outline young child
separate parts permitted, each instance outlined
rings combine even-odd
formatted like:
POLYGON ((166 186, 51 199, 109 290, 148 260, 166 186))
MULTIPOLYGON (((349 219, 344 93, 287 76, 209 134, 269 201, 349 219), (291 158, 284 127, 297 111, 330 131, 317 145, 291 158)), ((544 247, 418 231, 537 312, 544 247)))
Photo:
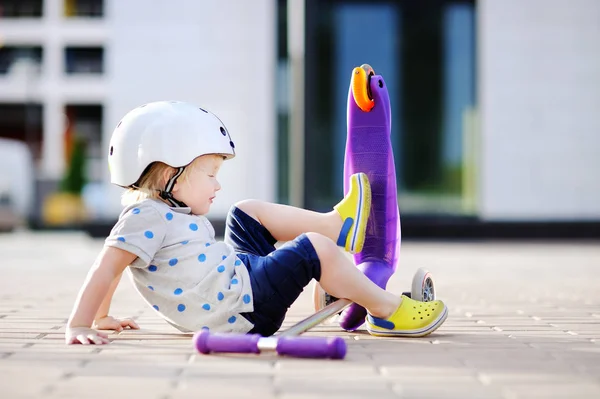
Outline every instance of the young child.
POLYGON ((372 335, 393 336, 424 336, 437 329, 447 317, 447 307, 440 301, 423 303, 385 291, 369 280, 337 246, 352 253, 361 252, 371 202, 369 182, 365 174, 353 174, 348 195, 328 213, 319 213, 293 207, 254 200, 240 201, 229 210, 224 242, 216 241, 214 229, 205 216, 221 187, 216 177, 224 161, 235 156, 234 144, 221 120, 208 111, 185 102, 157 102, 144 105, 129 112, 117 125, 110 142, 109 161, 112 183, 128 188, 123 199, 127 204, 90 271, 76 300, 66 331, 66 344, 108 344, 107 335, 95 330, 121 330, 126 327, 139 328, 132 319, 117 320, 108 315, 111 299, 124 270, 128 268, 136 289, 148 304, 170 324, 182 331, 191 332, 206 328, 216 332, 250 332, 270 336, 280 328, 288 309, 312 279, 316 279, 327 293, 339 298, 347 298, 368 309, 367 328, 372 335), (277 241, 288 242, 278 249, 274 246, 277 241))

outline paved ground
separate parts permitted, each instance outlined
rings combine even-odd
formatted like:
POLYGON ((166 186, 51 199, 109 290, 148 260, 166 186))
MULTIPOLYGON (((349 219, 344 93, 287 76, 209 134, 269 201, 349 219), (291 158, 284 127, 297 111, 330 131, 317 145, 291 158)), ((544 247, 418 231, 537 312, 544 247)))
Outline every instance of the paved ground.
MULTIPOLYGON (((320 327, 314 334, 342 336, 348 341, 348 357, 342 361, 305 360, 264 355, 199 355, 192 349, 189 335, 181 334, 153 315, 126 280, 116 293, 113 312, 116 316, 135 316, 143 330, 112 335, 113 343, 106 346, 64 346, 63 340, 64 325, 79 287, 102 242, 79 234, 49 234, 17 233, 0 237, 0 398, 22 398, 220 398, 403 398, 600 398, 600 243, 575 244, 563 243, 406 243, 403 248, 401 268, 388 287, 397 292, 407 289, 413 272, 418 266, 426 266, 434 272, 439 296, 447 301, 451 310, 447 323, 435 334, 423 339, 391 339, 373 338, 361 331, 350 333, 342 332, 334 324, 320 327)), ((309 289, 290 310, 287 325, 311 313, 309 289)))

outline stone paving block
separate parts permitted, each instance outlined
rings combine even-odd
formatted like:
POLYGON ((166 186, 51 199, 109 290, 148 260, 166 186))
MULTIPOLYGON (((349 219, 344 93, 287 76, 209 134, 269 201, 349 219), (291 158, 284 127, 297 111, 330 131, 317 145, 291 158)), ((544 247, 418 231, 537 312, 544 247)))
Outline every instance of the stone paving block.
POLYGON ((100 359, 105 358, 138 357, 169 356, 175 356, 184 357, 188 360, 197 353, 189 347, 167 346, 161 346, 157 345, 140 347, 140 345, 130 344, 129 345, 119 342, 103 346, 99 348, 95 347, 98 352, 98 358, 100 359))
POLYGON ((372 356, 375 364, 383 366, 393 364, 405 366, 419 366, 442 367, 456 367, 460 368, 465 366, 458 358, 443 356, 433 356, 423 357, 417 352, 413 352, 409 355, 397 354, 377 354, 372 356))
POLYGON ((104 362, 108 363, 124 361, 129 361, 133 358, 137 361, 146 362, 149 364, 159 364, 163 365, 168 364, 186 364, 189 360, 192 354, 186 353, 142 353, 138 350, 135 354, 131 353, 127 354, 103 351, 94 356, 94 361, 99 362, 104 362))
POLYGON ((31 343, 24 344, 19 347, 15 347, 12 351, 14 353, 39 354, 42 356, 61 356, 63 355, 68 356, 80 354, 90 354, 95 353, 101 350, 98 347, 90 345, 74 345, 70 347, 68 352, 64 352, 65 345, 64 341, 48 344, 41 344, 42 340, 38 340, 31 343))
POLYGON ((562 373, 558 372, 548 373, 541 373, 534 370, 524 372, 508 371, 495 371, 481 372, 477 373, 477 377, 482 384, 487 385, 494 385, 505 386, 521 384, 556 384, 587 382, 587 379, 580 373, 562 373))
POLYGON ((125 376, 103 376, 99 377, 95 376, 76 376, 59 381, 47 389, 47 398, 75 399, 88 398, 106 398, 129 399, 133 398, 156 399, 163 399, 167 397, 169 393, 173 388, 174 382, 168 379, 125 376))
POLYGON ((63 370, 68 370, 80 367, 87 362, 87 355, 79 354, 75 354, 71 356, 64 354, 48 356, 44 356, 36 353, 27 353, 21 352, 19 353, 12 353, 11 355, 0 360, 1 361, 7 364, 19 366, 29 364, 34 364, 41 367, 50 368, 57 368, 63 370))
POLYGON ((426 383, 430 381, 436 381, 436 383, 453 382, 457 382, 473 384, 479 384, 476 373, 465 368, 441 367, 433 365, 428 367, 407 365, 402 366, 396 365, 387 365, 379 367, 381 375, 391 381, 399 383, 409 383, 413 382, 420 383, 426 383))
POLYGON ((444 383, 434 384, 430 383, 414 384, 393 384, 392 389, 400 398, 437 399, 441 398, 448 399, 462 399, 466 398, 489 399, 502 399, 506 398, 501 389, 494 387, 486 387, 479 384, 464 384, 459 381, 456 383, 444 383))
POLYGON ((305 376, 314 375, 315 368, 319 370, 318 375, 322 378, 329 377, 333 378, 342 375, 346 378, 379 377, 380 375, 376 367, 369 363, 364 364, 355 362, 335 361, 324 362, 312 359, 299 359, 287 358, 276 361, 274 367, 275 373, 278 377, 299 376, 305 376))
POLYGON ((104 361, 97 361, 94 359, 85 363, 84 365, 73 372, 77 376, 100 377, 121 377, 144 378, 150 379, 161 378, 169 379, 174 378, 182 373, 182 368, 186 365, 183 363, 179 364, 175 363, 159 363, 155 364, 147 362, 133 361, 121 361, 108 363, 104 361))
POLYGON ((35 332, 9 332, 5 333, 0 331, 0 340, 9 339, 33 339, 37 338, 40 334, 41 333, 35 332))
MULTIPOLYGON (((334 393, 335 392, 319 393, 314 392, 312 393, 281 393, 277 395, 278 399, 341 399, 365 399, 365 392, 353 393, 346 392, 342 394, 334 393)), ((391 392, 387 392, 383 393, 379 393, 377 397, 379 399, 398 399, 398 397, 395 393, 391 392)))
POLYGON ((250 399, 259 398, 272 398, 279 397, 273 384, 272 379, 258 376, 254 376, 233 380, 225 375, 219 376, 212 376, 209 378, 187 378, 178 382, 177 387, 170 392, 169 399, 196 399, 206 397, 229 399, 246 398, 250 399))
POLYGON ((245 359, 222 356, 211 356, 195 355, 189 359, 189 365, 184 369, 183 376, 191 378, 204 378, 212 376, 226 375, 230 375, 252 377, 263 377, 265 378, 272 377, 276 371, 275 366, 276 357, 265 357, 249 356, 245 359))
POLYGON ((505 391, 513 395, 517 398, 530 398, 534 397, 545 398, 560 398, 597 399, 600 395, 600 385, 586 382, 560 383, 552 383, 547 381, 542 384, 524 384, 512 385, 508 384, 504 387, 505 391))
POLYGON ((555 361, 553 362, 546 361, 542 362, 538 361, 529 361, 525 358, 507 360, 505 359, 464 359, 463 361, 465 366, 473 370, 475 370, 485 374, 495 372, 510 372, 527 373, 533 370, 545 373, 562 373, 566 374, 577 373, 577 371, 571 366, 562 362, 555 361))
POLYGON ((0 392, 1 397, 8 399, 19 396, 35 398, 41 396, 45 387, 50 384, 61 378, 65 371, 55 367, 51 368, 45 367, 29 363, 8 363, 0 361, 0 386, 2 389, 0 392), (35 380, 34 384, 30 383, 35 380))
POLYGON ((363 378, 355 380, 344 378, 340 375, 338 379, 332 376, 326 378, 322 378, 319 372, 315 376, 311 376, 310 381, 306 378, 290 377, 281 377, 276 375, 273 384, 278 393, 284 395, 289 393, 310 395, 315 394, 346 394, 363 395, 363 397, 378 397, 381 395, 392 395, 391 386, 383 378, 363 378))

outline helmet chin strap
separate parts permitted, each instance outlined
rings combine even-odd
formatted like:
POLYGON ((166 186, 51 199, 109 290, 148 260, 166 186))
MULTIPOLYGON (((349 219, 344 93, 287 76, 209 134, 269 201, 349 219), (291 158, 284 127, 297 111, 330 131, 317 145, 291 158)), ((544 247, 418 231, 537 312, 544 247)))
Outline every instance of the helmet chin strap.
POLYGON ((174 198, 172 194, 172 190, 178 178, 184 172, 184 167, 179 167, 176 172, 168 181, 163 191, 159 191, 159 196, 163 199, 167 201, 174 207, 188 207, 185 203, 174 198))

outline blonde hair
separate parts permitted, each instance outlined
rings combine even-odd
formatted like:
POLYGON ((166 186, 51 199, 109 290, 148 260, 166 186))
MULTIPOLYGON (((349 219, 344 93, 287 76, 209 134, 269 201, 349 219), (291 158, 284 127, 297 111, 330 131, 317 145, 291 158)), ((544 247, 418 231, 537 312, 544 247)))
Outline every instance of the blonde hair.
MULTIPOLYGON (((121 201, 122 205, 127 206, 146 199, 160 199, 160 192, 164 190, 168 179, 175 174, 176 169, 162 162, 153 162, 147 169, 133 187, 129 188, 122 196, 121 201)), ((176 180, 179 182, 187 181, 188 174, 191 168, 186 167, 181 176, 176 180)))
MULTIPOLYGON (((124 207, 141 201, 145 199, 160 199, 160 192, 164 190, 167 180, 176 173, 176 169, 162 162, 158 161, 150 165, 133 187, 130 188, 122 195, 121 202, 124 207)), ((177 180, 178 183, 183 183, 188 181, 189 174, 197 165, 199 159, 206 156, 215 156, 225 159, 225 156, 218 154, 206 154, 196 158, 186 166, 182 174, 177 180)))

